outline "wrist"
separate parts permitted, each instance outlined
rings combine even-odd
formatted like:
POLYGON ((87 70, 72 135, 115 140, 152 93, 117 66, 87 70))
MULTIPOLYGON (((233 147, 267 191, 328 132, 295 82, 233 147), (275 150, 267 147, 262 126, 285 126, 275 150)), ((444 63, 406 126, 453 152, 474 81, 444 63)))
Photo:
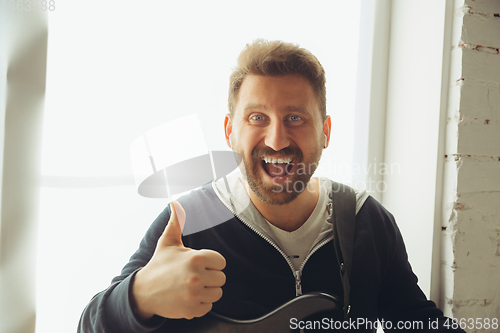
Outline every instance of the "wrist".
POLYGON ((139 320, 144 322, 150 320, 155 314, 154 312, 150 311, 147 307, 148 302, 144 300, 141 284, 141 273, 142 267, 134 275, 131 280, 130 293, 129 300, 130 298, 131 308, 134 314, 139 320))

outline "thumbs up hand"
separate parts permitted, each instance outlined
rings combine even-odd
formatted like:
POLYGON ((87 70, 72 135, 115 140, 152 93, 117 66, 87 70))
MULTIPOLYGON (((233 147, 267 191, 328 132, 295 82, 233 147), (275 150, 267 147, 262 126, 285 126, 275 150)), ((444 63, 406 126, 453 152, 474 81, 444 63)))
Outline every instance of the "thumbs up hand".
POLYGON ((135 276, 132 287, 132 302, 134 311, 141 319, 150 319, 154 314, 173 319, 180 318, 191 319, 195 317, 201 317, 211 310, 212 304, 221 298, 222 294, 221 286, 225 283, 225 275, 222 271, 226 263, 224 257, 218 252, 211 250, 194 250, 183 246, 182 239, 182 230, 185 223, 186 215, 181 205, 174 201, 171 205, 171 214, 170 219, 163 233, 159 239, 154 253, 150 261, 135 276))

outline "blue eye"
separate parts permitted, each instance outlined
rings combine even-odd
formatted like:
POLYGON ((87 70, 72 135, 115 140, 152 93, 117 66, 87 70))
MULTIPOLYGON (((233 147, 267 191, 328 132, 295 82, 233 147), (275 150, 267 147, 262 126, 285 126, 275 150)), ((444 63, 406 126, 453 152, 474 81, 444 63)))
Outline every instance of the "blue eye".
POLYGON ((296 122, 294 121, 298 121, 302 119, 301 117, 296 115, 292 115, 291 117, 290 115, 290 120, 296 122))
POLYGON ((252 118, 250 119, 254 120, 259 121, 264 119, 262 115, 254 115, 250 117, 252 118))

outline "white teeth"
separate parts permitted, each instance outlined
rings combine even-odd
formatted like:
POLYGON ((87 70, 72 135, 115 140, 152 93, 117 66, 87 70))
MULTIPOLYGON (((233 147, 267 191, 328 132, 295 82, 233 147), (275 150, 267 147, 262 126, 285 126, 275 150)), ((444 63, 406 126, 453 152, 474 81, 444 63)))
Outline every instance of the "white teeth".
POLYGON ((285 163, 287 164, 291 162, 292 160, 292 158, 277 158, 263 157, 262 160, 267 163, 285 163))

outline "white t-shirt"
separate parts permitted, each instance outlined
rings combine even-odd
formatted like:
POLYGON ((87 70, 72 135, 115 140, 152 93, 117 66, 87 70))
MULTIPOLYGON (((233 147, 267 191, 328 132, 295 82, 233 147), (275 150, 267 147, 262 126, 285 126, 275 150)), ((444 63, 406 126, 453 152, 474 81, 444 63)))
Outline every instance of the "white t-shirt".
POLYGON ((324 182, 320 180, 320 191, 318 201, 312 213, 303 225, 297 229, 291 232, 280 229, 268 221, 269 226, 274 234, 274 239, 278 242, 280 247, 290 259, 296 271, 300 269, 303 261, 310 251, 321 230, 323 227, 328 216, 326 208, 328 201, 326 189, 324 187, 324 182))

